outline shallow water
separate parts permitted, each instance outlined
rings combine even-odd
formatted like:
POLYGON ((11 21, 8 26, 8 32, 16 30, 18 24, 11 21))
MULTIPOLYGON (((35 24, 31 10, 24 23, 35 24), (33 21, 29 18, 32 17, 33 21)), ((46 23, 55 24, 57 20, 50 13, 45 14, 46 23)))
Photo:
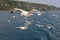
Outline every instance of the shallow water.
POLYGON ((30 17, 29 16, 27 20, 32 21, 32 24, 28 26, 28 29, 25 30, 21 30, 21 29, 15 27, 24 26, 24 23, 25 23, 25 19, 24 19, 25 17, 22 16, 22 17, 20 16, 14 19, 14 18, 11 18, 11 16, 16 16, 19 15, 19 12, 16 12, 14 14, 12 14, 8 12, 3 12, 4 11, 0 12, 0 40, 60 40, 60 12, 59 11, 57 12, 57 11, 51 12, 51 11, 50 12, 42 12, 43 15, 42 16, 38 16, 35 14, 33 16, 30 17), (8 22, 7 20, 10 20, 11 22, 8 22), (32 20, 33 20, 33 21, 32 20), (49 28, 50 27, 50 28, 49 28))

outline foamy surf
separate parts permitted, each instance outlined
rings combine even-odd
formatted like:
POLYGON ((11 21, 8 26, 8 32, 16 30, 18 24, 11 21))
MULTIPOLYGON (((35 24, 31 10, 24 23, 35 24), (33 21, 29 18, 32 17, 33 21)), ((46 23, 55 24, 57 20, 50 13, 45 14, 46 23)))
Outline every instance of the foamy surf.
POLYGON ((16 16, 11 16, 11 18, 16 18, 16 16))
POLYGON ((54 27, 50 25, 46 25, 47 28, 50 29, 54 27))
POLYGON ((36 24, 36 26, 40 27, 44 27, 44 25, 42 25, 36 24))
POLYGON ((10 22, 12 21, 8 19, 7 22, 11 23, 10 22))
POLYGON ((15 27, 19 29, 24 30, 28 29, 29 28, 24 26, 22 27, 18 26, 20 27, 15 27))
POLYGON ((59 16, 55 14, 54 14, 51 16, 59 18, 59 16))

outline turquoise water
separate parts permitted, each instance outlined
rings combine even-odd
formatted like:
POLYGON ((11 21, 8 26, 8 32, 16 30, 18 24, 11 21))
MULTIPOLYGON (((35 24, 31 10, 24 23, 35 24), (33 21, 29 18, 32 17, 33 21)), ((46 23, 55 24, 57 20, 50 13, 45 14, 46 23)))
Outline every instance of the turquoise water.
POLYGON ((42 12, 43 15, 41 16, 37 16, 37 14, 32 15, 34 16, 28 17, 28 19, 26 20, 32 21, 33 20, 32 24, 28 26, 28 29, 24 30, 22 30, 18 28, 15 27, 22 26, 23 26, 25 21, 24 17, 22 16, 23 17, 19 16, 19 17, 15 19, 11 19, 11 15, 12 16, 16 15, 15 16, 19 15, 19 12, 14 12, 16 13, 12 14, 9 12, 8 11, 4 12, 2 12, 4 11, 0 12, 0 40, 60 40, 60 12, 58 11, 54 11, 50 12, 52 11, 46 12, 42 12), (12 21, 11 22, 7 22, 8 19, 12 21), (52 27, 50 29, 47 27, 52 27), (39 25, 41 26, 38 26, 39 25))

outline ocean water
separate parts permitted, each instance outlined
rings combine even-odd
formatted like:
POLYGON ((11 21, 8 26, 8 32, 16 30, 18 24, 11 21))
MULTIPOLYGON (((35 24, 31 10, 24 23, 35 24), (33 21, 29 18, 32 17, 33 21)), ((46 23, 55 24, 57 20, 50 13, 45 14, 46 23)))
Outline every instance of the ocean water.
POLYGON ((41 16, 39 16, 37 14, 35 14, 32 16, 31 17, 28 17, 28 19, 27 20, 32 21, 30 25, 28 25, 28 28, 26 30, 23 30, 19 28, 16 28, 20 26, 20 27, 25 25, 25 17, 24 16, 18 16, 17 18, 11 18, 11 16, 16 16, 20 14, 20 12, 16 12, 13 14, 7 11, 0 11, 0 40, 60 40, 60 12, 59 11, 49 11, 49 12, 42 12, 42 15, 41 16), (32 20, 33 20, 33 21, 32 20))

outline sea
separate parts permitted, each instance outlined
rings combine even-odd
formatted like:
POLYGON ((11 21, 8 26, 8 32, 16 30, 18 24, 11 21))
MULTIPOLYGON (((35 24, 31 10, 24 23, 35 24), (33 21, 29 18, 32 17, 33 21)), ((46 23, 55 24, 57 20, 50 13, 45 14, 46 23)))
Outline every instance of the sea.
POLYGON ((10 13, 9 11, 0 11, 0 40, 60 40, 60 11, 47 11, 42 12, 41 11, 42 15, 38 16, 37 13, 34 13, 34 15, 29 17, 21 16, 20 17, 20 12, 18 11, 14 13, 10 13), (28 24, 24 24, 26 23, 25 19, 26 20, 30 22, 32 23, 27 26, 27 29, 24 30, 18 27, 21 27, 28 24), (12 17, 15 16, 16 16, 16 18, 12 17))

